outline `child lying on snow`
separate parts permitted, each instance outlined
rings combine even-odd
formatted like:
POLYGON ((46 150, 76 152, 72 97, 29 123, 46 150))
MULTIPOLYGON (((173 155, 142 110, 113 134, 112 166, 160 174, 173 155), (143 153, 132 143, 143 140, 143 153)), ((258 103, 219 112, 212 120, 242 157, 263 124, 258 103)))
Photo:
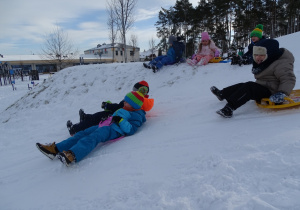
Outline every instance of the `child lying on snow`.
MULTIPOLYGON (((78 132, 86 129, 93 126, 98 125, 100 121, 104 121, 105 120, 109 117, 117 110, 124 107, 124 100, 123 100, 119 103, 111 103, 110 101, 102 102, 102 103, 101 107, 105 110, 103 111, 97 112, 93 114, 87 114, 81 109, 79 110, 80 122, 75 124, 74 124, 69 120, 67 123, 67 127, 71 136, 78 132)), ((154 104, 154 99, 149 98, 148 92, 147 92, 145 96, 144 97, 144 101, 143 106, 140 108, 145 111, 150 111, 152 108, 154 104)), ((143 80, 137 83, 133 86, 133 91, 137 91, 140 87, 144 86, 148 88, 148 91, 150 90, 147 82, 143 80)))
POLYGON ((111 124, 108 126, 99 127, 98 125, 91 127, 83 131, 77 133, 73 136, 57 144, 55 142, 51 144, 47 145, 43 145, 39 143, 36 143, 37 148, 46 156, 53 160, 57 156, 61 161, 63 163, 68 166, 73 162, 79 162, 93 150, 100 142, 104 142, 122 137, 123 136, 133 135, 137 130, 146 120, 145 116, 146 112, 143 110, 141 110, 144 100, 144 96, 148 91, 147 87, 142 86, 138 91, 133 91, 127 94, 124 99, 124 107, 114 112, 112 119, 111 124))

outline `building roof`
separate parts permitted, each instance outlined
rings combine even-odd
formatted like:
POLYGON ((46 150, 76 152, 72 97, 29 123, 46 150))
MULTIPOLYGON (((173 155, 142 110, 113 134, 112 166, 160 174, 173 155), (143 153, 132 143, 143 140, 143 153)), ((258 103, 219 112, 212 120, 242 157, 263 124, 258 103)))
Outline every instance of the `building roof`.
POLYGON ((0 56, 0 62, 14 61, 18 61, 33 60, 44 60, 41 55, 4 55, 2 56, 4 57, 0 56))
MULTIPOLYGON (((0 63, 3 63, 13 61, 38 61, 45 60, 45 58, 41 55, 3 55, 3 57, 0 56, 0 63)), ((87 60, 90 59, 100 59, 98 55, 90 54, 79 54, 77 58, 78 60, 81 56, 82 58, 87 60)), ((107 59, 113 59, 110 57, 105 57, 106 60, 107 59)), ((104 57, 102 57, 103 58, 104 60, 104 57)))

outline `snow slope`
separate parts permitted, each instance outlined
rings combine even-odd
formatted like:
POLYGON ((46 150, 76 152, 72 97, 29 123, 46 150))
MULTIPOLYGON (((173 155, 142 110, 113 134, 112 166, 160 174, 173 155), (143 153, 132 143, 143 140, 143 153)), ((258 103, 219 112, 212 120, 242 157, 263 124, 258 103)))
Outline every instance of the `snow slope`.
MULTIPOLYGON (((67 210, 95 210, 184 210, 212 209, 249 210, 300 209, 300 139, 299 108, 275 111, 258 108, 252 100, 234 112, 234 118, 224 119, 214 112, 223 107, 226 102, 220 102, 208 89, 213 85, 222 88, 235 83, 254 80, 250 66, 232 66, 228 64, 211 64, 194 70, 186 64, 165 67, 156 74, 142 67, 142 63, 129 63, 127 64, 105 64, 73 67, 64 70, 50 77, 46 76, 39 81, 39 85, 28 91, 27 86, 28 81, 16 81, 17 91, 13 91, 10 86, 0 86, 0 135, 0 210, 67 210), (98 147, 82 161, 66 168, 58 159, 52 161, 37 150, 35 143, 59 142, 69 137, 65 124, 68 119, 78 123, 78 109, 83 108, 87 114, 100 111, 101 102, 107 100, 118 102, 130 91, 133 85, 139 80, 146 80, 150 86, 150 97, 155 98, 155 106, 147 115, 147 121, 135 135, 98 147)), ((300 64, 298 60, 300 56, 300 44, 292 40, 300 40, 300 32, 278 38, 281 47, 285 47, 292 51, 296 59, 295 66, 295 75, 300 78, 300 64)), ((294 89, 300 89, 299 82, 294 89)))

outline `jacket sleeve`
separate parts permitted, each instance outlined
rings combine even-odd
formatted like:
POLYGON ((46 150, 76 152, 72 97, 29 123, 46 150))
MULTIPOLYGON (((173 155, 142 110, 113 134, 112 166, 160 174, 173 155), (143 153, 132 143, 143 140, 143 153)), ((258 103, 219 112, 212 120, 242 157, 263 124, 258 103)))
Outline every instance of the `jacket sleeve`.
POLYGON ((107 110, 114 112, 119 109, 124 107, 124 101, 122 100, 119 104, 115 103, 111 104, 107 104, 106 107, 107 110))
POLYGON ((170 47, 167 53, 167 57, 168 55, 171 59, 172 58, 173 63, 174 62, 176 57, 174 48, 172 47, 170 47))
POLYGON ((127 134, 132 133, 133 133, 137 130, 135 128, 134 132, 133 129, 136 127, 134 127, 126 120, 124 120, 124 117, 120 122, 119 124, 120 128, 123 132, 127 134))
POLYGON ((253 55, 252 56, 253 50, 253 44, 251 44, 253 43, 249 44, 248 49, 248 51, 243 55, 247 57, 252 57, 253 55))
POLYGON ((128 118, 129 120, 131 116, 130 112, 127 111, 123 109, 120 109, 115 112, 114 112, 113 116, 118 116, 122 118, 123 119, 119 122, 119 126, 122 131, 127 134, 130 132, 133 126, 128 122, 128 118))
POLYGON ((210 49, 214 52, 216 51, 214 50, 219 50, 216 46, 214 42, 211 40, 210 47, 210 49))
POLYGON ((290 94, 294 87, 296 82, 296 78, 293 71, 293 64, 291 63, 287 63, 286 65, 282 66, 274 72, 275 76, 277 77, 280 82, 278 89, 278 92, 282 92, 288 95, 290 94))

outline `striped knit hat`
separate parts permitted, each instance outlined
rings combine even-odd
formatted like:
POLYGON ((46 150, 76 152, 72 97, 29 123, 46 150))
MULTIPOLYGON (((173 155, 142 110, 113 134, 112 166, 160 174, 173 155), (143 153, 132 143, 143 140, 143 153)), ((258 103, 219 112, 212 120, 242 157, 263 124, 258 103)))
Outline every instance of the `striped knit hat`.
POLYGON ((142 87, 140 87, 138 91, 132 91, 125 96, 124 101, 125 101, 132 106, 133 109, 140 109, 142 107, 144 100, 144 95, 146 95, 148 91, 148 88, 144 86, 142 87))
POLYGON ((262 24, 258 24, 255 29, 251 32, 250 37, 254 37, 253 36, 257 37, 261 39, 262 37, 263 29, 263 25, 262 24))

